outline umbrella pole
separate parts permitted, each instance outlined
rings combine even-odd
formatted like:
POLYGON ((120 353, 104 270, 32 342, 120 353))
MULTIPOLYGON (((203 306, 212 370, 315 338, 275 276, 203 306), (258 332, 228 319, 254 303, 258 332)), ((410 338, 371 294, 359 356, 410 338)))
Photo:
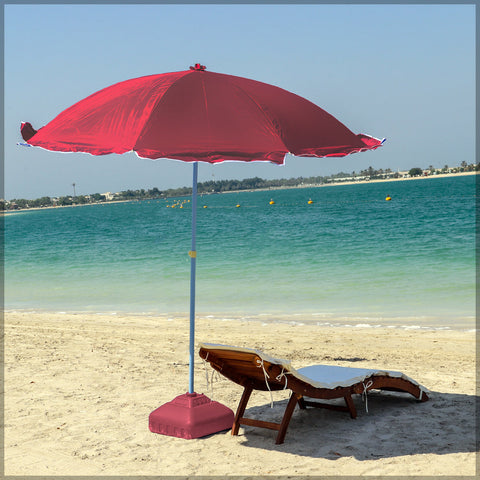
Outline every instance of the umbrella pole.
POLYGON ((149 414, 149 428, 151 432, 172 436, 189 439, 202 437, 231 428, 234 420, 234 414, 232 410, 216 401, 211 400, 203 394, 195 394, 194 389, 194 350, 195 328, 195 280, 196 258, 196 218, 197 194, 198 162, 193 162, 192 214, 192 247, 189 253, 191 260, 190 318, 190 351, 189 374, 189 392, 176 397, 171 401, 161 406, 149 414))
POLYGON ((191 260, 190 295, 190 329, 189 352, 189 393, 194 393, 194 354, 195 332, 195 297, 196 263, 196 224, 197 202, 198 163, 193 161, 192 203, 192 231, 191 250, 189 253, 191 260))

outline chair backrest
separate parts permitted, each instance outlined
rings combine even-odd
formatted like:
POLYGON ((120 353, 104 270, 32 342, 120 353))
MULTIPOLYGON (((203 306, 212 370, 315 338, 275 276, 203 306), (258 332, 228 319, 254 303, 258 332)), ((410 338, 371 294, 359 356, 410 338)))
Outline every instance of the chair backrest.
POLYGON ((249 385, 258 390, 280 390, 285 388, 286 379, 285 376, 288 372, 288 362, 272 358, 256 350, 210 344, 201 344, 199 354, 205 361, 209 362, 214 369, 226 377, 238 384, 244 387, 249 385))

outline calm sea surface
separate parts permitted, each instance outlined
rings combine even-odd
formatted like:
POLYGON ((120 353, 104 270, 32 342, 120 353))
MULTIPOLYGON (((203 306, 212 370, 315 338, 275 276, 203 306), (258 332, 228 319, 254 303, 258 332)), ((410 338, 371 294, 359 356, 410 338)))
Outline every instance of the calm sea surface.
MULTIPOLYGON (((475 175, 448 178, 213 195, 199 197, 197 243, 197 310, 200 314, 250 316, 263 315, 271 319, 289 319, 328 324, 342 318, 343 323, 451 327, 465 328, 475 326, 475 175)), ((146 314, 188 312, 189 298, 191 223, 191 202, 172 208, 172 199, 23 212, 5 217, 5 309, 10 310, 117 312, 146 314)))

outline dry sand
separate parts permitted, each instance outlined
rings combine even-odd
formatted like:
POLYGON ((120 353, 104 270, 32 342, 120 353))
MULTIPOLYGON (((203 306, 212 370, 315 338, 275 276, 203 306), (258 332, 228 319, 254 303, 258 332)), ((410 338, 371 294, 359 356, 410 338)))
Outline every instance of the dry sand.
MULTIPOLYGON (((5 475, 97 475, 260 476, 423 475, 442 476, 475 475, 476 454, 475 431, 475 333, 471 331, 338 327, 278 324, 236 320, 221 321, 199 316, 195 340, 258 348, 274 356, 288 358, 296 368, 316 363, 361 367, 376 367, 402 371, 431 390, 431 399, 424 404, 405 394, 372 392, 368 397, 368 414, 360 398, 355 399, 359 417, 354 421, 345 413, 319 409, 295 410, 283 445, 274 445, 275 432, 246 426, 235 438, 225 431, 202 439, 186 440, 151 433, 148 428, 148 413, 188 389, 188 319, 138 316, 11 312, 5 314, 5 475)), ((215 382, 213 391, 207 390, 204 365, 198 356, 195 371, 195 390, 236 410, 242 388, 225 379, 215 382)), ((271 410, 269 393, 255 392, 246 411, 249 415, 277 422, 281 418, 289 393, 274 392, 275 405, 271 410)))

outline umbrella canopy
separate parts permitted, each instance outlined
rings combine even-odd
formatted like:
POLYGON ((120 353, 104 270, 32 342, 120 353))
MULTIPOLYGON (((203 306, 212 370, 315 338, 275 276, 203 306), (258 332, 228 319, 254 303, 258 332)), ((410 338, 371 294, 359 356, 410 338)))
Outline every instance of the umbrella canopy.
POLYGON ((82 152, 94 155, 119 154, 134 151, 139 157, 152 159, 167 158, 193 162, 192 219, 191 277, 190 302, 190 355, 189 392, 152 412, 149 422, 151 431, 187 438, 194 438, 227 428, 233 419, 233 412, 221 405, 195 396, 193 383, 195 311, 196 213, 198 162, 215 163, 225 161, 266 161, 282 165, 288 152, 297 156, 341 156, 377 148, 384 142, 364 134, 355 134, 327 112, 305 99, 275 86, 240 77, 206 71, 205 65, 197 64, 185 71, 146 76, 121 82, 101 90, 71 106, 38 131, 29 123, 21 123, 21 135, 28 145, 61 152, 82 152))
POLYGON ((168 158, 191 162, 200 161, 214 163, 229 160, 252 161, 268 161, 282 165, 287 152, 299 156, 342 156, 352 153, 377 148, 382 141, 363 134, 356 135, 331 115, 306 99, 275 86, 240 77, 206 71, 204 66, 197 64, 185 71, 146 76, 121 82, 101 90, 80 101, 61 113, 47 125, 37 131, 28 123, 21 124, 22 137, 31 145, 62 152, 84 152, 97 155, 134 151, 142 158, 168 158))

